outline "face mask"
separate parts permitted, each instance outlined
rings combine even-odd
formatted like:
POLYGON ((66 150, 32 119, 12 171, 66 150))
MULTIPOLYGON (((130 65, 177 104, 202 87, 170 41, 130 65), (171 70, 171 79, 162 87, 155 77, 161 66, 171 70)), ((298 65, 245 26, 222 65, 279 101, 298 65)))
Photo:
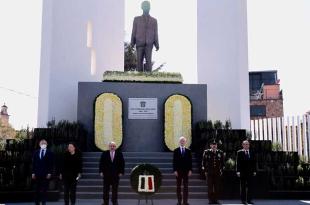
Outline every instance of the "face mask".
POLYGON ((47 145, 46 144, 42 144, 40 145, 41 149, 46 149, 47 145))

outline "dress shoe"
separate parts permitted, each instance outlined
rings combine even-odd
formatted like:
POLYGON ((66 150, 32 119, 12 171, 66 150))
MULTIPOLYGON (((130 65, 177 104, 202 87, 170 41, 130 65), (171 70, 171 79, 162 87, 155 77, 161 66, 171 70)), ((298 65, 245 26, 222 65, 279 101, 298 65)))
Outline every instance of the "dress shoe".
POLYGON ((241 204, 247 204, 247 202, 245 201, 241 201, 241 204))
POLYGON ((249 204, 254 204, 254 202, 250 201, 246 202, 249 204))

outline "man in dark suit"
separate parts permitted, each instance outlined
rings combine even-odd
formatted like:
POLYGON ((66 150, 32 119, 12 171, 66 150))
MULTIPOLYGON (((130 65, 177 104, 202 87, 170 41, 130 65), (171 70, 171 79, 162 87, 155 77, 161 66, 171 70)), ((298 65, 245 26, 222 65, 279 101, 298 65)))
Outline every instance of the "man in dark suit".
POLYGON ((159 50, 158 35, 157 20, 149 15, 150 7, 150 3, 149 1, 145 1, 141 3, 141 7, 143 11, 143 15, 142 16, 138 16, 134 18, 132 33, 131 40, 131 46, 132 46, 136 45, 137 55, 137 71, 141 72, 145 71, 150 72, 152 71, 152 50, 154 45, 156 49, 157 52, 159 50), (143 65, 144 57, 146 61, 146 64, 145 69, 143 65))
POLYGON ((176 177, 177 183, 177 198, 178 202, 177 205, 181 205, 182 201, 181 188, 182 181, 183 183, 183 205, 188 205, 188 177, 190 177, 192 173, 192 157, 191 150, 190 150, 185 147, 186 143, 186 138, 184 137, 180 137, 179 144, 180 142, 180 147, 179 147, 174 150, 173 157, 173 170, 176 177))
POLYGON ((250 144, 248 140, 242 141, 242 145, 243 149, 239 150, 237 153, 237 163, 236 161, 237 166, 236 167, 237 175, 240 179, 240 188, 241 200, 243 204, 253 204, 252 199, 252 195, 253 177, 256 176, 256 159, 255 155, 253 151, 248 148, 250 148, 250 144))
POLYGON ((52 174, 54 162, 53 158, 53 154, 47 148, 47 140, 43 139, 39 142, 40 147, 41 148, 34 152, 33 158, 32 171, 32 179, 34 180, 35 184, 35 204, 38 205, 42 202, 42 205, 46 205, 46 192, 48 188, 48 184, 52 174))
POLYGON ((202 165, 202 169, 204 172, 207 178, 208 188, 208 192, 209 204, 219 204, 218 200, 219 186, 220 182, 220 178, 222 174, 224 162, 224 155, 222 151, 218 149, 217 148, 217 142, 213 139, 210 144, 210 149, 205 150, 203 154, 202 165))
POLYGON ((125 162, 123 156, 122 152, 116 150, 116 146, 115 142, 110 142, 109 145, 109 150, 102 153, 100 161, 99 170, 100 174, 103 178, 103 198, 104 202, 103 205, 108 205, 109 203, 109 194, 110 186, 112 186, 112 203, 113 205, 117 205, 118 203, 117 195, 119 182, 119 179, 124 173, 125 162))

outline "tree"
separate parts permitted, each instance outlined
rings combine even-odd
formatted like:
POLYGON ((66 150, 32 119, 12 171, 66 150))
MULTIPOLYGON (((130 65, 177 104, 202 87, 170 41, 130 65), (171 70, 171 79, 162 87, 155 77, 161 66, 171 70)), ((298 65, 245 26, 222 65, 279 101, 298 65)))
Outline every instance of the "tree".
POLYGON ((126 42, 124 44, 124 52, 125 50, 124 57, 124 71, 132 71, 136 70, 137 60, 136 52, 135 48, 130 45, 130 43, 126 42))
POLYGON ((3 139, 14 139, 16 135, 16 131, 15 130, 10 124, 6 125, 5 125, 0 122, 0 138, 3 139))
POLYGON ((16 133, 15 141, 16 140, 18 142, 20 142, 26 139, 29 139, 33 137, 33 128, 31 131, 28 125, 26 129, 17 130, 16 133))
MULTIPOLYGON (((131 44, 127 42, 124 42, 124 71, 135 71, 137 67, 137 55, 135 47, 131 46, 131 44)), ((153 70, 153 72, 157 72, 159 71, 163 68, 166 63, 166 62, 163 63, 158 66, 158 67, 153 70)), ((154 65, 154 63, 156 62, 152 61, 152 65, 154 65)))

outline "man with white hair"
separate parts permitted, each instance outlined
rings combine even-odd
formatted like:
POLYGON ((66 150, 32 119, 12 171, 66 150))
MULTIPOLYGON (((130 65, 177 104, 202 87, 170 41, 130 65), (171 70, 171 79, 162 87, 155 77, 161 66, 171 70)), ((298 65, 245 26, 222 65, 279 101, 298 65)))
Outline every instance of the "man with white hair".
POLYGON ((113 205, 117 205, 118 203, 117 196, 119 181, 119 179, 124 173, 125 162, 121 151, 116 150, 116 143, 114 142, 110 142, 109 145, 109 150, 103 152, 101 156, 99 168, 99 172, 100 174, 103 178, 103 201, 104 201, 103 205, 108 205, 109 203, 109 194, 110 186, 112 186, 112 203, 113 205))
POLYGON ((190 177, 192 173, 192 157, 191 150, 185 147, 187 139, 184 136, 180 137, 179 142, 180 146, 174 150, 173 157, 173 170, 176 177, 177 183, 177 191, 176 189, 177 194, 177 198, 178 202, 177 205, 181 205, 182 203, 182 197, 183 199, 183 205, 188 205, 188 177, 190 177), (183 181, 183 195, 181 195, 181 185, 183 181))
POLYGON ((249 140, 244 140, 242 143, 242 149, 237 152, 236 171, 238 176, 240 180, 240 193, 242 204, 253 204, 252 199, 253 179, 256 175, 256 163, 257 165, 255 153, 251 150, 250 149, 250 144, 249 140))
POLYGON ((54 156, 52 152, 47 149, 47 145, 48 145, 47 141, 45 139, 41 139, 39 142, 40 149, 36 150, 33 156, 32 167, 32 179, 34 180, 35 184, 35 204, 38 205, 42 202, 42 205, 46 205, 47 195, 46 196, 47 191, 50 178, 51 179, 54 163, 54 156))

